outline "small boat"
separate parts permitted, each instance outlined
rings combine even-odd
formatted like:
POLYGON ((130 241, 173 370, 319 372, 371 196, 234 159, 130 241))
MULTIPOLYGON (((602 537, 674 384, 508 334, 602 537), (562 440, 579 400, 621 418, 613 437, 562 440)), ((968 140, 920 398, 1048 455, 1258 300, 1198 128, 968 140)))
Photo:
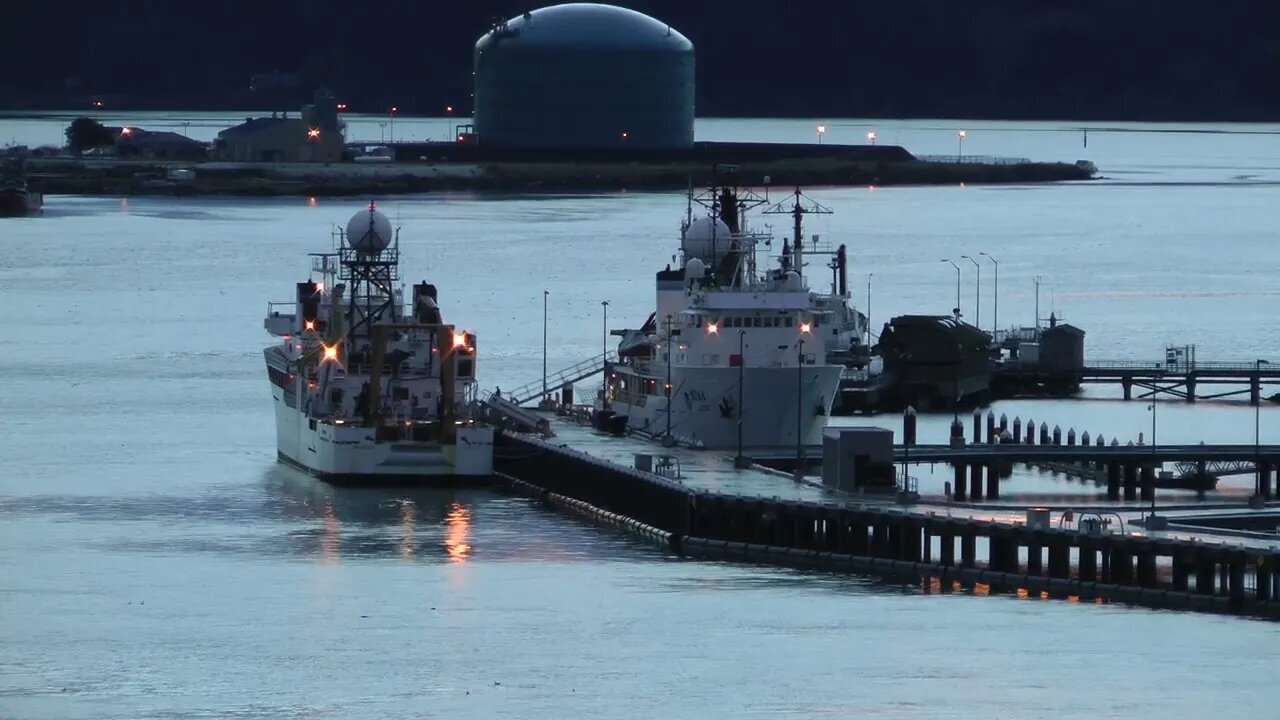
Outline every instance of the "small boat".
POLYGON ((41 193, 29 189, 23 167, 19 164, 10 163, 5 166, 0 174, 0 217, 21 217, 41 212, 43 207, 43 197, 41 193))

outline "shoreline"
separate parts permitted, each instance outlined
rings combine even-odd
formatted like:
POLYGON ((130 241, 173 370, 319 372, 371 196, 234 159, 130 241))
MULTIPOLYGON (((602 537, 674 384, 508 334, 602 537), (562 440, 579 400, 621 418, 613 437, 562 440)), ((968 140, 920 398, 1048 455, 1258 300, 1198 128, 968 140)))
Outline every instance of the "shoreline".
MULTIPOLYGON (((108 159, 32 158, 26 163, 32 187, 46 194, 86 195, 338 196, 472 190, 525 191, 675 190, 713 182, 716 171, 714 163, 689 160, 611 160, 463 161, 358 163, 350 162, 333 164, 196 162, 108 159)), ((1023 161, 953 162, 914 159, 888 162, 828 157, 799 157, 750 160, 736 164, 735 181, 752 185, 855 187, 862 186, 985 184, 1028 184, 1089 180, 1097 176, 1090 163, 1059 163, 1023 161)))

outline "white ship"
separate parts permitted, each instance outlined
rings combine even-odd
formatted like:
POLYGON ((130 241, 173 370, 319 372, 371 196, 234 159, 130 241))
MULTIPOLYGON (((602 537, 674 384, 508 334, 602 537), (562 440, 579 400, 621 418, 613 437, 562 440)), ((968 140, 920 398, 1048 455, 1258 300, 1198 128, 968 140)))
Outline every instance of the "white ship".
POLYGON ((816 303, 805 282, 801 216, 826 209, 809 205, 797 189, 793 203, 783 203, 765 211, 793 215, 796 241, 785 246, 774 267, 759 268, 756 255, 772 246, 772 236, 746 228, 746 210, 769 202, 754 193, 720 188, 697 200, 710 210, 705 217, 686 217, 681 240, 681 267, 657 272, 656 310, 641 329, 613 331, 621 337, 617 363, 607 364, 599 422, 617 428, 622 424, 663 441, 716 449, 740 447, 755 454, 799 454, 801 446, 818 446, 839 385, 843 365, 828 363, 829 347, 841 342, 836 311, 827 303, 816 303))
POLYGON ((436 288, 425 282, 413 285, 412 304, 405 306, 399 271, 398 231, 393 232, 390 221, 371 204, 334 233, 333 252, 311 254, 313 279, 297 284, 296 298, 292 302, 269 303, 264 327, 281 341, 264 350, 275 410, 279 460, 334 483, 422 482, 447 484, 484 478, 492 474, 493 429, 472 419, 476 385, 476 335, 442 322, 436 288))

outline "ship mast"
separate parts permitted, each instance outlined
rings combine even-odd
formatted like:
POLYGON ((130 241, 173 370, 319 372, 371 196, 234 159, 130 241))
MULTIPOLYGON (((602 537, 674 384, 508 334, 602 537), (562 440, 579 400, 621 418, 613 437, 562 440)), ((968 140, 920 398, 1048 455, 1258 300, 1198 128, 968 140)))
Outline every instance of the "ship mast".
POLYGON ((766 214, 784 214, 791 215, 793 219, 793 236, 792 251, 794 258, 794 268, 798 275, 803 279, 803 216, 811 214, 832 214, 832 210, 818 203, 802 193, 799 187, 796 187, 790 208, 786 202, 781 202, 763 211, 766 214))

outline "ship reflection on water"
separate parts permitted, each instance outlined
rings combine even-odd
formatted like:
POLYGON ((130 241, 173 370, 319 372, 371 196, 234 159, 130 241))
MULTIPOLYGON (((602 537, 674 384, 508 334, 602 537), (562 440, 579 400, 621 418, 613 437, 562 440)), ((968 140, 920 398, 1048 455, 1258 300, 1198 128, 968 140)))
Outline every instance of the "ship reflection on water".
POLYGON ((288 543, 293 553, 331 564, 351 559, 396 558, 407 561, 442 560, 449 563, 462 563, 472 555, 472 527, 474 506, 496 497, 483 491, 388 488, 353 488, 333 487, 283 468, 274 468, 265 479, 274 510, 296 526, 288 531, 288 543))

